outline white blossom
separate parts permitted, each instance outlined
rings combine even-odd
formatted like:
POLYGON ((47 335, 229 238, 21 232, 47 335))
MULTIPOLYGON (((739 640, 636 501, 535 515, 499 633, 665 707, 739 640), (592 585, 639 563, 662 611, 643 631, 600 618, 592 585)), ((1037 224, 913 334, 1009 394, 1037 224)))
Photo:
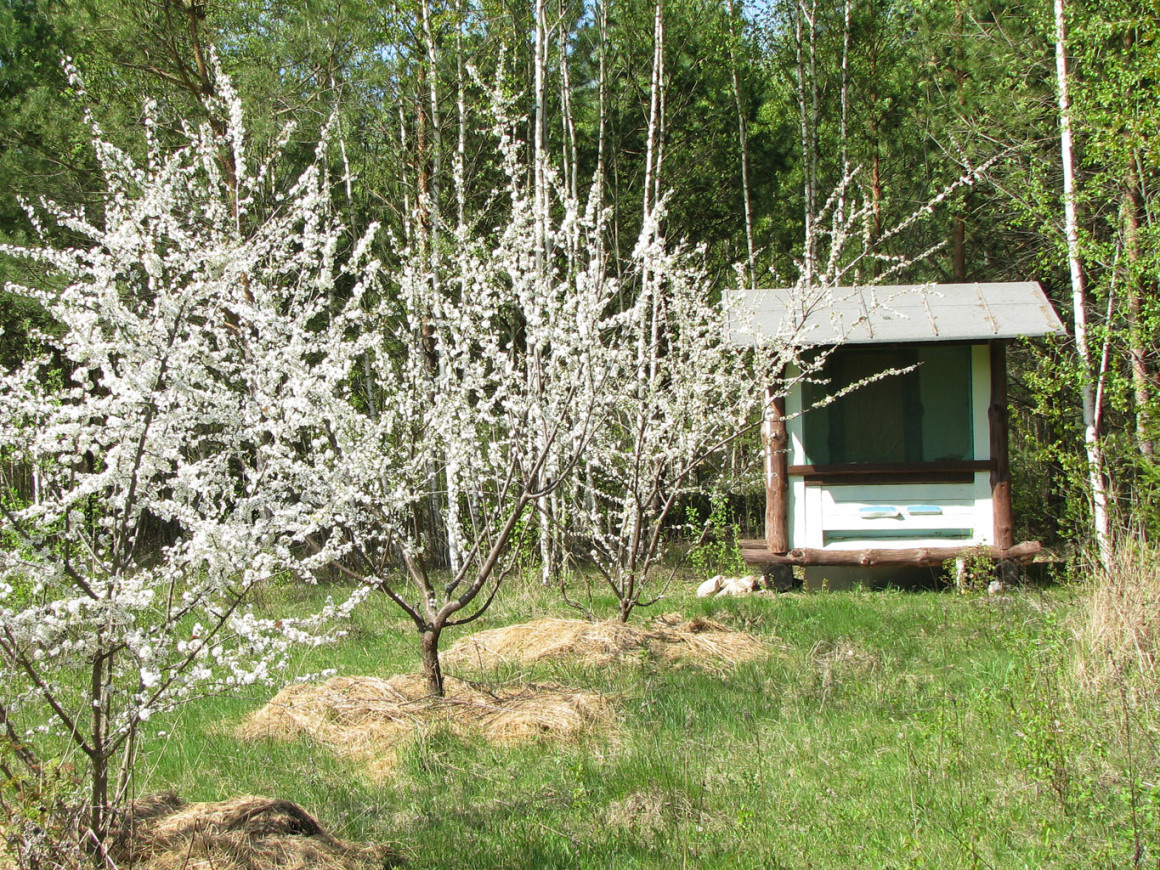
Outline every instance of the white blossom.
MULTIPOLYGON (((31 211, 33 227, 42 234, 54 222, 79 240, 69 248, 0 246, 0 254, 30 261, 55 277, 43 285, 6 287, 43 305, 56 328, 36 337, 42 354, 0 377, 0 454, 9 463, 36 471, 38 490, 5 500, 0 523, 0 718, 48 713, 89 758, 95 783, 122 757, 128 766, 98 803, 124 800, 141 723, 190 699, 230 686, 270 681, 286 665, 292 645, 330 640, 365 590, 306 619, 257 619, 242 606, 249 592, 268 577, 301 564, 295 552, 313 504, 298 504, 286 488, 297 478, 283 474, 289 432, 309 409, 286 400, 285 379, 302 378, 307 385, 334 376, 362 346, 337 351, 324 373, 305 370, 311 319, 325 311, 339 275, 356 287, 351 306, 375 278, 368 238, 348 264, 338 254, 344 231, 329 204, 323 148, 315 165, 286 186, 280 207, 269 216, 261 209, 262 191, 277 180, 277 171, 248 157, 240 102, 220 70, 216 79, 221 127, 187 128, 183 145, 165 151, 154 134, 154 106, 145 108, 148 154, 140 164, 106 138, 91 117, 93 145, 105 187, 103 211, 92 216, 46 202, 31 211), (172 542, 163 543, 156 529, 166 528, 172 542)), ((92 823, 99 836, 105 823, 104 806, 93 807, 92 823)), ((314 396, 306 385, 299 396, 308 403, 314 396)))

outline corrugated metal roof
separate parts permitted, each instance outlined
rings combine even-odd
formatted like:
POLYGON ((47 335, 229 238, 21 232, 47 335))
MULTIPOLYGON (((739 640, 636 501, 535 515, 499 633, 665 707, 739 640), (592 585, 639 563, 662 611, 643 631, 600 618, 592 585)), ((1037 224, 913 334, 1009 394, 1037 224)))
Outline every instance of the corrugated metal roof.
POLYGON ((736 346, 753 346, 779 337, 800 346, 1000 339, 1064 334, 1065 328, 1037 282, 856 286, 819 289, 807 294, 792 289, 734 290, 728 300, 728 340, 736 346))

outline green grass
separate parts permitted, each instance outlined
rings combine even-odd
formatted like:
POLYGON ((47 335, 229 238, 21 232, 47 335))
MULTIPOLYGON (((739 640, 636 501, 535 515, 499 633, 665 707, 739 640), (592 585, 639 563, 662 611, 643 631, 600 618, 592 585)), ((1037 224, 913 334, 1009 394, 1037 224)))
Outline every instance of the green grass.
MULTIPOLYGON (((553 680, 610 694, 621 717, 617 737, 595 736, 580 744, 499 749, 443 732, 426 734, 403 752, 396 777, 377 784, 311 742, 237 741, 231 727, 273 695, 274 688, 197 702, 167 721, 153 721, 137 784, 141 793, 170 787, 190 801, 257 793, 298 801, 342 838, 397 842, 417 868, 647 868, 1131 867, 1137 832, 1148 848, 1141 866, 1157 866, 1158 840, 1155 747, 1140 738, 1130 770, 1115 736, 1065 698, 1062 621, 1076 596, 1060 591, 1021 593, 1001 602, 946 593, 839 592, 703 601, 679 593, 660 607, 712 617, 773 642, 772 655, 725 676, 646 660, 599 668, 567 664, 487 675, 487 679, 553 680)), ((350 636, 337 645, 302 655, 291 677, 331 667, 345 674, 389 675, 417 669, 417 636, 381 595, 356 614, 350 636)), ((530 582, 511 586, 484 620, 445 639, 446 646, 469 631, 566 612, 554 591, 530 582)), ((284 589, 269 592, 267 606, 318 593, 284 589)))

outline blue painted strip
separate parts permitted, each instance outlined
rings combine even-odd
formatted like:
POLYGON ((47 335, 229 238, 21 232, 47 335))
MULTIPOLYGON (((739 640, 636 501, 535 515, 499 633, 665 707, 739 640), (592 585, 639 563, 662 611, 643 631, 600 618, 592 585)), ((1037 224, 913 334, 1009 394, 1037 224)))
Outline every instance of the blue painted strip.
POLYGON ((895 518, 900 516, 901 512, 897 507, 890 505, 876 505, 863 507, 859 509, 859 515, 864 519, 887 518, 895 518))
POLYGON ((944 514, 941 506, 935 505, 909 505, 906 509, 907 513, 912 516, 936 516, 944 514))

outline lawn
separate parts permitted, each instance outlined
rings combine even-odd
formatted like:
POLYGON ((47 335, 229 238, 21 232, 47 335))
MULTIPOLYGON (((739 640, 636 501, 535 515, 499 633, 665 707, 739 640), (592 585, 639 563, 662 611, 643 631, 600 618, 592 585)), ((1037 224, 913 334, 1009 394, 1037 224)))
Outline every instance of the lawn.
MULTIPOLYGON (((394 775, 376 782, 357 764, 305 739, 289 743, 234 739, 233 727, 272 696, 274 688, 196 702, 170 719, 153 721, 137 784, 139 793, 173 788, 186 800, 216 800, 251 792, 296 801, 344 839, 395 842, 416 868, 672 868, 1025 867, 1156 866, 1160 851, 1156 752, 1147 723, 1126 700, 1082 700, 1071 689, 1067 623, 1079 595, 1063 587, 993 598, 943 592, 847 591, 697 600, 690 584, 653 609, 710 617, 768 642, 769 654, 760 660, 717 671, 634 656, 612 666, 565 662, 461 675, 497 687, 517 682, 557 683, 606 695, 618 713, 616 726, 575 743, 499 748, 444 730, 420 733, 402 750, 394 775)), ((294 677, 324 670, 385 677, 417 669, 417 636, 382 596, 357 612, 349 636, 336 646, 313 650, 296 663, 294 677)), ((568 612, 555 591, 530 581, 509 587, 486 618, 447 639, 445 646, 469 632, 568 612)), ((273 608, 313 594, 288 587, 269 589, 262 604, 273 608)))

